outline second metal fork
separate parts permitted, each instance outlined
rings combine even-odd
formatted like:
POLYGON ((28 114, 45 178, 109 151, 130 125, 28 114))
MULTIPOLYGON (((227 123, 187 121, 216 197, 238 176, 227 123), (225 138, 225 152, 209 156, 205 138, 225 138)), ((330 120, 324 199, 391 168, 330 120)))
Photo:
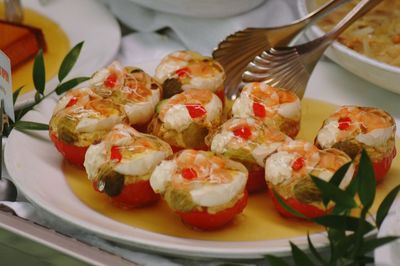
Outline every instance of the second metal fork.
MULTIPOLYGON (((264 81, 272 86, 294 91, 301 99, 303 97, 308 81, 315 66, 324 52, 333 41, 346 29, 355 21, 384 0, 362 0, 329 32, 321 37, 306 43, 300 45, 289 47, 282 47, 272 48, 258 56, 250 63, 242 76, 242 81, 245 83, 259 81, 264 81)), ((235 98, 239 90, 235 90, 227 97, 235 98)))

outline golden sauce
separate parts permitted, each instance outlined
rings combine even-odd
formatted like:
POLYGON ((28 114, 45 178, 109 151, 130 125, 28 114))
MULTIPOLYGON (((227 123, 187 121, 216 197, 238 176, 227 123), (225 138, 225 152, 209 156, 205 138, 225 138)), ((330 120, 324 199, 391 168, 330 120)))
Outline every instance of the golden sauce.
MULTIPOLYGON (((64 57, 70 49, 70 42, 66 34, 56 22, 30 9, 26 8, 24 10, 24 19, 23 23, 27 25, 39 28, 43 31, 47 47, 47 51, 44 54, 44 58, 46 73, 46 81, 50 80, 57 75, 59 67, 64 57)), ((13 91, 24 85, 24 87, 21 94, 31 91, 34 87, 32 77, 33 59, 16 68, 18 69, 12 71, 13 91)), ((1 0, 0 1, 0 18, 4 18, 4 8, 1 0)))
MULTIPOLYGON (((108 197, 104 194, 94 191, 84 171, 64 162, 63 169, 67 181, 75 195, 85 204, 94 210, 116 221, 149 231, 166 235, 192 239, 226 241, 246 241, 269 240, 304 236, 308 233, 321 232, 323 228, 308 222, 286 219, 280 216, 275 210, 269 196, 265 193, 250 195, 248 204, 243 213, 237 217, 232 223, 220 230, 208 232, 197 231, 185 226, 175 214, 171 212, 163 201, 149 207, 130 210, 124 210, 114 207, 108 197)), ((336 110, 337 106, 316 100, 302 99, 302 123, 299 137, 307 140, 312 141, 323 121, 331 113, 336 110)), ((375 205, 372 210, 376 211, 378 205, 389 191, 399 183, 397 176, 400 175, 400 156, 396 157, 391 170, 383 183, 378 186, 375 205)))

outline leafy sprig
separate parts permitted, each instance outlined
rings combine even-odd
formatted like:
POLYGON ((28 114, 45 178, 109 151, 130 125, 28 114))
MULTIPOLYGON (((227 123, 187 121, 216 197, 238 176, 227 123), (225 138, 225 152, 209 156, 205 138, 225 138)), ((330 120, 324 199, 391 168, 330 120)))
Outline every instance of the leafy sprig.
MULTIPOLYGON (((362 150, 359 167, 356 175, 350 185, 344 190, 340 189, 339 185, 343 179, 350 164, 344 165, 336 172, 331 180, 327 182, 316 177, 311 177, 315 184, 319 189, 323 196, 323 201, 326 207, 330 201, 334 202, 335 206, 332 213, 315 218, 307 218, 303 215, 286 204, 285 202, 277 193, 273 192, 280 205, 293 215, 310 221, 316 223, 325 227, 329 244, 330 251, 328 257, 321 255, 313 244, 308 234, 307 235, 309 254, 303 251, 293 243, 290 243, 291 247, 292 257, 295 265, 363 265, 373 262, 373 258, 369 257, 368 253, 372 251, 376 248, 399 238, 398 237, 390 236, 378 238, 368 238, 367 234, 376 229, 379 229, 391 206, 400 190, 400 184, 390 191, 380 205, 377 212, 375 221, 366 218, 375 199, 376 189, 376 183, 372 163, 365 150, 362 150), (358 194, 359 202, 354 201, 355 194, 358 194), (355 208, 358 212, 353 212, 355 208)), ((281 258, 271 255, 267 255, 266 258, 271 266, 280 265, 290 265, 281 258)))
MULTIPOLYGON (((4 134, 7 136, 14 128, 21 131, 28 130, 48 130, 48 126, 47 124, 30 121, 22 121, 21 118, 28 112, 50 95, 54 93, 60 95, 77 86, 81 83, 89 79, 89 77, 76 77, 65 81, 65 79, 73 68, 77 61, 84 43, 85 42, 80 42, 71 49, 64 58, 59 68, 58 75, 58 85, 53 90, 46 94, 46 88, 45 84, 46 82, 45 63, 42 50, 39 51, 35 57, 33 67, 32 75, 35 91, 34 102, 20 109, 15 111, 15 121, 9 121, 9 123, 4 130, 4 134)), ((23 87, 19 87, 13 94, 13 103, 15 104, 23 87)))

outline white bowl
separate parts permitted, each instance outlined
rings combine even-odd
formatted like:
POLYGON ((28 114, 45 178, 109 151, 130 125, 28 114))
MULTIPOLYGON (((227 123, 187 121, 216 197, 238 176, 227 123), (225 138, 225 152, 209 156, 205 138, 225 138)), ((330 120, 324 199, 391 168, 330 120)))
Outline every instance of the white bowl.
MULTIPOLYGON (((332 60, 354 74, 374 84, 391 91, 400 94, 400 67, 396 67, 365 56, 335 41, 328 49, 325 54, 327 56, 332 60)), ((301 16, 306 15, 316 7, 315 0, 298 0, 298 8, 301 16)), ((306 35, 312 39, 323 35, 325 33, 317 26, 311 26, 306 35)))
POLYGON ((256 7, 266 0, 130 0, 133 2, 141 5, 145 7, 164 12, 187 16, 207 18, 218 18, 230 16, 245 12, 250 10, 256 7))

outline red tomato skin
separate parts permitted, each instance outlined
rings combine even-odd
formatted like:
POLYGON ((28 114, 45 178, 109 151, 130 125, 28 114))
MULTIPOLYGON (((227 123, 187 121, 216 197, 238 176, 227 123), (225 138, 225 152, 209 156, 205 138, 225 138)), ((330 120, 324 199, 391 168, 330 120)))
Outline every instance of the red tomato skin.
POLYGON ((149 205, 159 200, 160 196, 154 192, 150 185, 149 180, 141 180, 134 183, 128 184, 124 186, 120 194, 114 197, 110 197, 113 205, 119 208, 125 209, 129 209, 141 207, 149 205))
POLYGON ((247 168, 249 173, 247 182, 246 187, 247 190, 250 194, 259 192, 264 191, 268 188, 267 187, 265 179, 265 172, 264 168, 263 168, 258 165, 255 164, 247 168))
POLYGON ((224 107, 225 105, 225 95, 224 88, 222 87, 215 92, 215 93, 220 99, 224 107))
POLYGON ((392 162, 396 155, 396 148, 394 148, 392 152, 381 160, 372 162, 373 167, 376 181, 378 183, 382 182, 384 178, 387 174, 390 169, 392 162))
MULTIPOLYGON (((286 204, 295 210, 301 213, 305 216, 309 218, 313 218, 322 216, 327 214, 331 212, 332 209, 328 209, 326 210, 318 208, 317 207, 310 204, 302 203, 300 202, 296 199, 292 197, 293 198, 283 199, 286 204)), ((293 218, 302 219, 299 217, 295 216, 282 207, 272 192, 271 191, 270 195, 274 205, 276 209, 279 213, 282 216, 286 218, 293 218)))
POLYGON ((83 164, 85 159, 85 155, 88 148, 88 146, 83 147, 75 146, 77 145, 68 144, 58 139, 54 132, 50 132, 50 138, 59 152, 63 155, 66 160, 75 165, 81 168, 83 168, 83 164))
POLYGON ((248 196, 247 192, 245 190, 243 197, 237 201, 234 206, 223 210, 213 214, 208 213, 207 210, 198 211, 182 212, 176 212, 180 217, 184 223, 195 228, 206 231, 219 229, 233 220, 235 216, 243 211, 247 204, 248 196))

